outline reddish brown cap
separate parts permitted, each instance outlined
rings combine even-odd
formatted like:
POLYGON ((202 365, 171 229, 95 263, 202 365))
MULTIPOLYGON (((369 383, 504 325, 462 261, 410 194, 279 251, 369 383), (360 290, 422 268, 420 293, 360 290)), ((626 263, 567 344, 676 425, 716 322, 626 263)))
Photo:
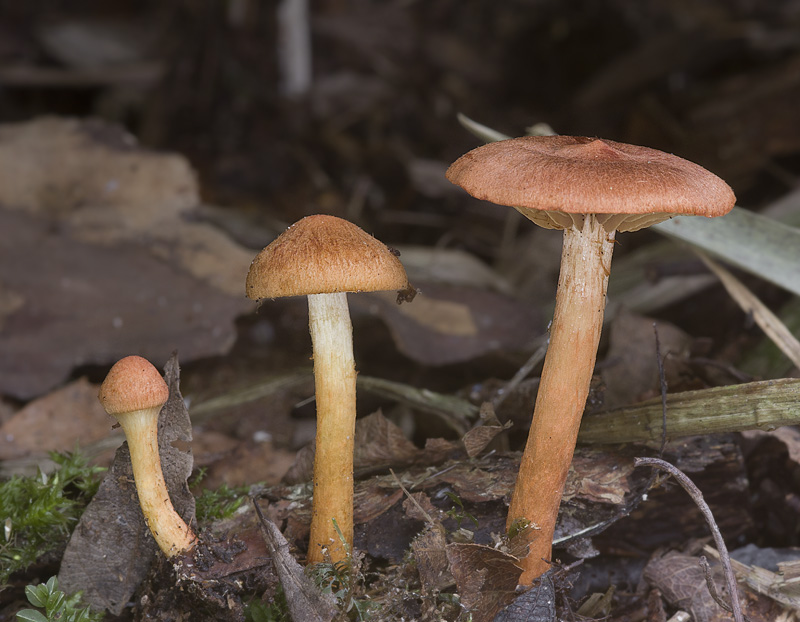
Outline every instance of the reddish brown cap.
POLYGON ((246 279, 246 294, 250 299, 271 298, 324 293, 397 290, 406 288, 408 284, 406 273, 398 258, 385 245, 349 221, 326 215, 313 215, 302 219, 290 227, 258 254, 252 263, 246 279))
POLYGON ((723 180, 700 166, 676 156, 649 148, 595 138, 562 136, 527 136, 486 144, 465 154, 448 168, 447 178, 477 198, 513 207, 538 224, 550 228, 563 228, 582 223, 584 214, 604 215, 602 221, 607 230, 634 231, 676 215, 720 216, 731 210, 735 203, 734 193, 723 180))
POLYGON ((101 386, 98 397, 107 413, 114 415, 163 406, 169 396, 168 386, 156 368, 147 360, 138 356, 130 356, 120 360, 112 367, 101 386))

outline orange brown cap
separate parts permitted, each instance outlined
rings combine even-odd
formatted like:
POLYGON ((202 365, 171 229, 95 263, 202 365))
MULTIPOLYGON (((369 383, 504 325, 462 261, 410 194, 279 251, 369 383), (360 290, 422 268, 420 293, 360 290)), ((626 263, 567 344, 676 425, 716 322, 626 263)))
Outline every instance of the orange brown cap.
POLYGON ((246 294, 250 299, 272 298, 325 293, 398 290, 408 287, 408 279, 401 263, 388 247, 352 223, 336 217, 325 215, 313 215, 302 219, 291 226, 258 254, 252 263, 246 279, 246 294))
POLYGON ((118 361, 111 369, 100 387, 99 400, 108 414, 115 415, 163 406, 169 396, 168 386, 156 368, 147 360, 138 356, 129 356, 118 361))
POLYGON ((559 229, 581 224, 585 214, 597 214, 607 230, 632 231, 678 215, 720 216, 731 210, 735 203, 734 193, 722 179, 698 165, 676 156, 645 147, 596 138, 563 136, 527 136, 487 144, 468 152, 451 165, 446 178, 477 198, 513 207, 540 226, 559 229))

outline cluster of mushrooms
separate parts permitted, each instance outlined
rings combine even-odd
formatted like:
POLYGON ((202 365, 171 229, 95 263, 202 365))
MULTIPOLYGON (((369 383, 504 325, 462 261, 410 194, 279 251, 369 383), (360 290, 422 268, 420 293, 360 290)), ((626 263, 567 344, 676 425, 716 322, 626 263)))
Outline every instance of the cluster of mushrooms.
MULTIPOLYGON (((524 524, 529 554, 519 562, 523 569, 519 584, 528 585, 548 569, 557 515, 592 377, 603 321, 607 286, 616 231, 634 231, 677 215, 721 216, 732 208, 736 199, 728 184, 708 171, 682 158, 644 147, 587 137, 539 136, 506 140, 484 145, 462 156, 447 170, 447 178, 477 198, 512 207, 541 227, 564 230, 562 259, 550 338, 531 424, 507 518, 507 529, 524 524)), ((353 544, 353 447, 356 413, 356 373, 346 292, 408 290, 407 274, 394 252, 352 223, 332 216, 314 215, 295 223, 255 257, 247 276, 246 295, 253 299, 307 295, 313 353, 317 415, 316 446, 313 479, 313 509, 307 563, 345 560, 353 544)), ((152 364, 134 355, 114 364, 101 388, 100 399, 108 413, 116 417, 126 433, 142 512, 157 543, 168 558, 192 550, 199 539, 172 507, 160 467, 157 438, 157 417, 168 396, 166 384, 152 364)))

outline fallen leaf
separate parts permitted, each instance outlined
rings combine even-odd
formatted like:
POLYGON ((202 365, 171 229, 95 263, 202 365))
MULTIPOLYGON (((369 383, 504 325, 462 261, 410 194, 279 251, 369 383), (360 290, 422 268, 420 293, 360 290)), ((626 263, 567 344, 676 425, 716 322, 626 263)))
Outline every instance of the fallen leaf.
POLYGON ((555 602, 555 589, 549 572, 534 582, 530 589, 520 595, 509 605, 497 614, 493 622, 557 622, 555 602))
POLYGON ((272 559, 275 571, 279 578, 283 589, 292 620, 302 620, 310 622, 330 622, 338 613, 332 594, 323 594, 306 574, 303 567, 294 559, 286 539, 274 523, 263 515, 256 501, 252 502, 259 516, 262 534, 272 559))
POLYGON ((253 252, 240 246, 209 224, 189 221, 200 199, 196 178, 185 157, 138 148, 135 139, 120 128, 100 122, 49 117, 24 123, 0 125, 0 230, 7 233, 0 238, 0 392, 25 400, 38 396, 62 382, 75 367, 92 364, 104 365, 132 353, 163 360, 178 347, 186 360, 227 352, 236 337, 234 318, 254 306, 240 292, 253 252))
MULTIPOLYGON (((672 551, 660 557, 655 557, 649 561, 643 572, 643 577, 654 587, 660 590, 667 602, 674 607, 686 610, 696 622, 719 622, 730 620, 730 614, 722 609, 713 599, 707 588, 705 577, 698 558, 672 551)), ((715 581, 718 591, 722 596, 724 581, 719 581, 722 572, 715 572, 715 581)), ((722 598, 727 598, 727 592, 722 598)))
POLYGON ((606 452, 595 452, 590 448, 584 448, 580 451, 575 453, 568 475, 563 494, 563 500, 570 500, 575 497, 600 503, 623 504, 626 495, 630 492, 630 477, 633 471, 633 463, 628 457, 606 452))
MULTIPOLYGON (((459 249, 419 246, 399 246, 400 258, 411 282, 416 283, 434 284, 493 290, 509 295, 513 293, 513 289, 507 280, 475 256, 459 249)), ((462 192, 447 180, 442 173, 441 181, 458 193, 462 192)))
POLYGON ((72 451, 78 446, 85 446, 108 436, 115 422, 103 409, 98 399, 98 387, 82 378, 30 403, 16 413, 0 426, 0 460, 6 460, 55 451, 72 451))
MULTIPOLYGON (((659 395, 660 385, 656 354, 654 320, 630 312, 622 308, 611 323, 609 346, 601 371, 605 387, 603 399, 603 409, 609 409, 624 406, 659 395)), ((669 385, 685 369, 691 346, 691 338, 676 326, 660 320, 657 324, 661 355, 664 359, 665 376, 669 385)))
POLYGON ((465 433, 462 439, 468 457, 472 458, 480 454, 495 437, 502 432, 512 427, 513 423, 508 421, 504 424, 500 423, 490 402, 484 402, 481 406, 480 414, 481 422, 479 426, 474 427, 465 433))
POLYGON ((514 599, 519 578, 522 572, 518 559, 508 554, 488 546, 473 544, 463 544, 453 543, 446 546, 447 557, 464 609, 471 615, 473 622, 485 622, 493 620, 496 614, 514 599))
POLYGON ((447 544, 443 528, 439 523, 429 526, 418 536, 412 542, 411 549, 417 568, 424 593, 431 594, 456 583, 450 570, 446 550, 447 544))
POLYGON ((0 392, 26 399, 39 395, 61 383, 74 367, 92 364, 106 364, 133 353, 152 360, 163 360, 177 347, 187 359, 225 352, 235 340, 234 319, 249 306, 143 251, 140 244, 119 242, 115 247, 98 246, 77 241, 65 232, 54 236, 50 222, 24 213, 0 208, 0 230, 14 233, 0 237, 0 282, 23 297, 24 303, 4 318, 0 332, 0 392))
POLYGON ((394 295, 384 292, 375 292, 353 298, 353 308, 367 310, 379 315, 386 323, 399 350, 413 360, 423 364, 436 366, 466 361, 491 352, 504 349, 519 350, 545 329, 531 307, 504 294, 471 287, 457 287, 428 283, 413 283, 421 291, 412 303, 397 306, 394 295))

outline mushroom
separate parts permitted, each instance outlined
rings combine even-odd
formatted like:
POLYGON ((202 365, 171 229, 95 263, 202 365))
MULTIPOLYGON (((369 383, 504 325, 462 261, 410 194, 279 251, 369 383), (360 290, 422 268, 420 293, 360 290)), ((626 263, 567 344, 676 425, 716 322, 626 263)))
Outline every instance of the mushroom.
POLYGON ((158 423, 159 413, 169 397, 168 386, 156 368, 147 360, 138 356, 129 356, 118 361, 110 370, 100 388, 99 399, 107 413, 115 417, 124 431, 128 443, 135 483, 141 508, 146 522, 158 546, 169 559, 193 548, 197 542, 196 535, 177 513, 172 504, 163 475, 158 448, 158 423))
POLYGON ((390 249, 354 224, 333 216, 313 215, 302 219, 290 227, 256 256, 247 275, 246 294, 252 299, 307 295, 314 365, 317 418, 313 480, 313 506, 308 557, 308 564, 326 561, 325 550, 334 563, 345 558, 353 539, 353 455, 356 412, 356 374, 352 343, 352 330, 346 292, 397 290, 409 287, 404 267, 390 249), (337 524, 344 540, 337 532, 337 524))
POLYGON ((564 230, 562 257, 549 345, 541 376, 531 427, 522 458, 507 518, 507 529, 522 522, 536 528, 523 531, 530 547, 519 583, 527 585, 547 570, 558 511, 592 377, 603 321, 606 292, 616 231, 634 231, 677 215, 721 216, 731 210, 736 200, 730 186, 707 170, 682 158, 644 147, 595 138, 560 136, 528 136, 488 144, 464 154, 447 170, 447 178, 477 198, 513 207, 539 226, 564 230))

